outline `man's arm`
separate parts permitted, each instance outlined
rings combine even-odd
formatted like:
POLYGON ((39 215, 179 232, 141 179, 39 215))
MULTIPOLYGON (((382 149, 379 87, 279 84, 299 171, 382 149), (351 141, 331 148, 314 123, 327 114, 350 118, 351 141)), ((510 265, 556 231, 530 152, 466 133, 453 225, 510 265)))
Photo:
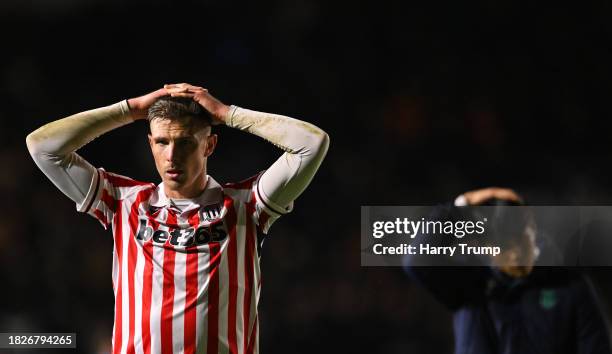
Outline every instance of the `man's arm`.
MULTIPOLYGON (((418 253, 414 255, 404 255, 403 260, 403 266, 406 273, 423 287, 429 290, 436 299, 447 306, 450 310, 455 310, 469 302, 480 301, 485 295, 486 280, 490 277, 489 267, 484 267, 486 259, 458 254, 454 256, 431 256, 418 253)), ((427 219, 435 221, 457 221, 466 217, 460 211, 462 207, 481 205, 486 202, 493 199, 505 200, 511 202, 522 202, 520 196, 511 189, 492 187, 465 192, 455 199, 454 203, 445 203, 434 208, 427 219)), ((456 246, 458 242, 456 238, 440 237, 431 238, 419 233, 410 244, 418 248, 425 243, 429 246, 435 247, 456 246)))
POLYGON ((285 152, 261 177, 259 183, 259 193, 266 204, 279 214, 283 214, 291 210, 292 202, 301 194, 311 181, 326 154, 329 144, 329 137, 323 130, 309 123, 281 115, 259 112, 234 106, 227 106, 209 94, 208 90, 187 84, 165 85, 172 96, 191 97, 199 103, 211 114, 218 124, 222 124, 245 131, 258 136, 274 144, 285 152))
MULTIPOLYGON (((452 311, 456 310, 468 303, 477 301, 485 295, 484 287, 485 282, 489 275, 488 268, 482 267, 474 267, 476 260, 459 255, 452 256, 430 256, 418 252, 414 254, 407 254, 403 256, 402 263, 405 273, 417 284, 428 291, 436 300, 452 311)), ((435 247, 456 246, 458 242, 454 237, 430 237, 419 232, 414 238, 410 244, 418 249, 424 244, 429 247, 435 247)), ((452 222, 457 220, 458 208, 449 202, 434 207, 426 219, 431 221, 452 222)))
POLYGON ((266 203, 271 204, 272 209, 281 214, 290 210, 291 204, 306 188, 314 176, 326 154, 329 144, 329 137, 323 130, 309 123, 280 115, 259 112, 246 109, 232 105, 226 117, 226 125, 257 135, 286 152, 269 167, 261 177, 259 183, 259 193, 266 203))
POLYGON ((57 187, 80 207, 84 200, 96 174, 96 168, 74 152, 84 145, 99 136, 111 130, 132 122, 134 120, 146 117, 146 110, 157 98, 168 94, 164 88, 140 97, 122 101, 112 105, 83 112, 46 124, 28 135, 26 139, 26 143, 29 151, 37 165, 43 172, 57 187))

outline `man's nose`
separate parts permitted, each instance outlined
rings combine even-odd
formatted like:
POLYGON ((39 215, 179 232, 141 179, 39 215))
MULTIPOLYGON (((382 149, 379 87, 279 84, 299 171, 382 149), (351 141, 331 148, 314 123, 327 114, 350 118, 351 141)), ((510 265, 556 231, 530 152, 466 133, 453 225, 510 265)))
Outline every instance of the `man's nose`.
POLYGON ((178 155, 177 150, 177 145, 172 142, 167 146, 165 153, 167 162, 168 161, 171 162, 176 162, 177 160, 178 155))

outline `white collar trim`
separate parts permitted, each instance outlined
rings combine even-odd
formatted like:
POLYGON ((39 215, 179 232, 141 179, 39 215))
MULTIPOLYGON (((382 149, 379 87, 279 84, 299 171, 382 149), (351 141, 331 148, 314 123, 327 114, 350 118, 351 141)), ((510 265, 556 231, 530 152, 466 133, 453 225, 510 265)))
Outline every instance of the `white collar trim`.
POLYGON ((197 197, 188 199, 178 199, 168 198, 165 194, 163 182, 157 186, 155 192, 151 198, 149 203, 151 206, 158 207, 181 206, 181 209, 191 209, 192 204, 200 207, 212 204, 219 203, 222 199, 223 188, 219 183, 210 176, 207 175, 207 182, 205 190, 197 197))

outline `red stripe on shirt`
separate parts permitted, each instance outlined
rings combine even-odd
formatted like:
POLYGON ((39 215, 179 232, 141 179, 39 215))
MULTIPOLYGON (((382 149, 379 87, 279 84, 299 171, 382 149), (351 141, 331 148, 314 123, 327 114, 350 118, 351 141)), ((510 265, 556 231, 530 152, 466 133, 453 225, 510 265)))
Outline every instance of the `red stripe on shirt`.
POLYGON ((139 207, 142 202, 148 199, 153 189, 148 189, 139 192, 136 199, 132 205, 129 216, 130 236, 128 243, 128 258, 127 262, 128 266, 129 302, 129 328, 127 349, 127 353, 131 354, 135 353, 134 343, 135 327, 135 304, 134 283, 135 265, 137 258, 137 248, 135 240, 138 224, 139 207))
MULTIPOLYGON (((270 215, 264 210, 266 209, 262 209, 259 215, 259 219, 257 221, 257 231, 261 233, 262 233, 265 228, 265 226, 268 221, 270 217, 270 215)), ((251 198, 248 204, 248 206, 253 206, 253 213, 248 215, 250 216, 254 215, 254 205, 256 201, 256 198, 259 199, 257 193, 256 194, 254 190, 252 194, 251 193, 251 198)), ((261 201, 264 205, 263 201, 261 201)))
POLYGON ((207 308, 208 318, 208 330, 207 353, 210 354, 214 354, 218 352, 218 344, 219 340, 218 335, 218 324, 219 316, 218 312, 219 306, 219 267, 221 254, 220 251, 220 245, 217 241, 209 244, 210 255, 209 266, 209 277, 208 304, 207 308))
POLYGON ((131 187, 143 185, 152 185, 151 183, 134 180, 130 178, 110 173, 106 172, 103 172, 103 177, 111 183, 115 187, 131 187))
POLYGON ((156 218, 159 216, 160 212, 161 209, 151 214, 147 211, 146 210, 146 215, 150 224, 153 229, 153 230, 157 230, 159 227, 159 223, 156 218))
POLYGON ((135 352, 134 345, 134 309, 135 300, 134 289, 134 281, 135 263, 137 256, 137 251, 134 239, 131 236, 128 242, 128 257, 127 261, 128 267, 128 278, 129 294, 128 292, 129 300, 129 329, 128 336, 127 353, 132 354, 135 352))
MULTIPOLYGON (((153 267, 153 240, 150 239, 143 244, 143 253, 145 260, 145 264, 143 274, 142 314, 141 325, 143 348, 144 354, 149 354, 151 350, 151 332, 150 321, 152 297, 153 267)), ((151 215, 147 210, 146 214, 149 222, 153 230, 157 230, 159 227, 159 222, 155 219, 159 214, 160 209, 151 215)))
POLYGON ((149 354, 151 345, 150 326, 150 318, 152 295, 153 260, 153 248, 152 239, 145 242, 143 246, 143 253, 145 261, 143 276, 142 305, 142 313, 141 328, 142 334, 143 350, 145 354, 149 354))
POLYGON ((106 189, 102 189, 101 201, 106 204, 107 208, 114 212, 115 209, 117 204, 117 200, 112 196, 110 195, 106 189))
MULTIPOLYGON (((244 354, 253 354, 256 342, 258 327, 257 315, 256 314, 254 321, 254 327, 250 337, 249 338, 249 342, 246 353, 244 354)), ((245 336, 246 338, 246 333, 245 336)))
POLYGON ((122 258, 122 206, 120 202, 117 206, 115 230, 115 237, 114 241, 116 249, 115 250, 118 261, 118 272, 117 289, 115 301, 115 325, 114 323, 113 353, 118 354, 120 353, 122 342, 122 273, 123 275, 122 266, 123 259, 122 258))
MULTIPOLYGON (((171 247, 164 247, 163 274, 163 296, 161 312, 161 353, 173 353, 172 325, 174 298, 175 287, 174 282, 175 260, 175 250, 171 247)), ((175 225, 177 224, 176 214, 172 210, 168 209, 167 223, 175 225)))
POLYGON ((237 252, 236 225, 236 214, 233 203, 233 199, 226 196, 224 202, 227 213, 225 218, 227 231, 229 235, 228 254, 229 284, 228 321, 228 336, 229 352, 232 354, 237 354, 236 322, 237 312, 237 293, 238 289, 237 252))
MULTIPOLYGON (((198 278, 198 252, 188 252, 186 258, 186 272, 185 276, 186 280, 185 310, 184 321, 184 353, 186 354, 195 353, 196 347, 196 312, 197 300, 198 278)), ((188 217, 189 225, 195 229, 199 226, 199 220, 198 209, 194 209, 192 213, 188 217)), ((189 247, 187 248, 195 247, 195 242, 189 247)))
POLYGON ((93 196, 89 202, 85 210, 85 212, 89 212, 97 196, 99 188, 100 188, 101 181, 100 170, 98 169, 96 169, 97 177, 98 178, 96 186, 94 191, 93 196))
POLYGON ((223 185, 224 188, 239 189, 248 189, 252 188, 253 183, 256 181, 259 176, 259 174, 258 174, 242 181, 234 183, 227 183, 223 185))
POLYGON ((246 353, 248 346, 248 339, 250 330, 249 325, 252 296, 254 271, 253 267, 254 257, 254 251, 256 247, 254 228, 254 222, 252 217, 255 212, 254 199, 252 201, 246 204, 246 221, 245 258, 245 267, 244 271, 245 283, 245 289, 243 305, 243 352, 246 353))
POLYGON ((258 231, 263 233, 263 231, 270 217, 264 210, 262 210, 259 217, 258 226, 258 231))
POLYGON ((96 217, 103 225, 105 229, 107 229, 109 224, 106 216, 103 212, 98 209, 94 209, 93 212, 96 217))

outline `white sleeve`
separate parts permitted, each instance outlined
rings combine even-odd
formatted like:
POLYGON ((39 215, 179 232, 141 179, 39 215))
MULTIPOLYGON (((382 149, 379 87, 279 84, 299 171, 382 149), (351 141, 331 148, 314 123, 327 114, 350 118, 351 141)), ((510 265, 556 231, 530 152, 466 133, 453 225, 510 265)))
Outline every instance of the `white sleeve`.
POLYGON ((260 177, 256 185, 257 198, 258 208, 273 211, 271 217, 277 217, 292 210, 293 202, 305 189, 312 179, 326 155, 329 145, 329 136, 321 129, 307 122, 280 115, 253 111, 235 106, 231 106, 228 116, 227 125, 256 135, 270 142, 285 151, 260 177))
POLYGON ((28 135, 26 141, 29 152, 37 165, 41 170, 57 187, 61 191, 77 204, 77 210, 85 209, 84 203, 87 195, 97 183, 97 170, 89 163, 74 152, 78 149, 95 138, 111 130, 131 122, 127 101, 123 101, 113 105, 83 112, 46 124, 28 135))

